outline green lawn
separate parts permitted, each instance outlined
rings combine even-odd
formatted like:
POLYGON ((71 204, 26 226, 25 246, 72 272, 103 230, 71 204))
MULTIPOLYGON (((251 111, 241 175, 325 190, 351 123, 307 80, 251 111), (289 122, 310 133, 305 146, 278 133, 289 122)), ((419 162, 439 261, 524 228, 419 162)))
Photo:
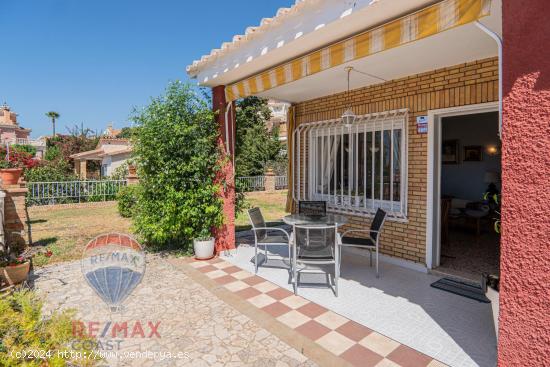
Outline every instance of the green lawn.
MULTIPOLYGON (((38 266, 79 259, 86 244, 96 236, 104 233, 113 232, 131 233, 131 220, 120 216, 115 203, 100 207, 50 209, 46 210, 31 206, 28 211, 31 225, 31 237, 36 248, 50 249, 53 253, 52 257, 48 258, 41 254, 34 257, 34 265, 38 266)), ((246 194, 248 204, 251 208, 257 206, 261 208, 267 222, 278 222, 285 214, 286 190, 271 193, 259 192, 246 194)), ((248 214, 244 211, 237 216, 236 221, 237 230, 242 230, 250 228, 248 214)))

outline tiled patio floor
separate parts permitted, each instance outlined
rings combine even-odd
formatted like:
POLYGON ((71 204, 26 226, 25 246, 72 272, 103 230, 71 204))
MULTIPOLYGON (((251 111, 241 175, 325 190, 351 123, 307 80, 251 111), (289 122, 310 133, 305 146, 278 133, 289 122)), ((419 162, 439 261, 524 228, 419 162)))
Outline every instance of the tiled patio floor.
POLYGON ((444 366, 444 364, 417 351, 401 344, 302 297, 296 296, 291 292, 222 259, 217 258, 207 261, 194 261, 189 264, 206 276, 243 299, 266 314, 311 340, 328 351, 355 366, 366 367, 370 366, 417 367, 428 367, 444 366))
MULTIPOLYGON (((332 290, 326 286, 326 278, 306 273, 303 280, 311 284, 305 284, 298 290, 301 296, 390 338, 454 367, 494 367, 496 363, 496 339, 490 305, 449 293, 430 287, 440 277, 381 261, 380 267, 381 277, 377 278, 366 257, 344 252, 339 289, 339 297, 335 297, 332 290)), ((236 252, 223 258, 242 269, 254 273, 254 247, 247 244, 252 240, 245 232, 238 235, 239 246, 236 252)), ((288 266, 280 261, 274 259, 260 267, 257 275, 283 288, 292 290, 288 275, 288 266)), ((285 246, 271 248, 270 253, 286 256, 288 250, 285 246)), ((260 254, 260 262, 264 258, 260 254)))

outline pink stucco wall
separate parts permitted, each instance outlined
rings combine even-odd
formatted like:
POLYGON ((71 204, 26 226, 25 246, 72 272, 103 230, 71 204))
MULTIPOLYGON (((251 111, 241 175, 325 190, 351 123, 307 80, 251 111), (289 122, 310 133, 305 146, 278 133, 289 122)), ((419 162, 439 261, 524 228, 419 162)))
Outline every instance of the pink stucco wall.
POLYGON ((235 185, 232 160, 231 158, 234 154, 234 143, 232 139, 235 135, 235 107, 233 103, 231 112, 227 114, 228 118, 226 130, 225 125, 225 113, 227 105, 225 97, 225 86, 217 86, 212 89, 213 110, 217 113, 216 117, 219 125, 220 133, 219 145, 221 149, 225 151, 226 143, 228 141, 230 150, 228 159, 222 170, 219 174, 219 178, 225 182, 221 190, 220 195, 223 201, 224 223, 221 228, 219 228, 215 231, 216 243, 216 253, 235 248, 235 185), (226 131, 229 133, 226 137, 226 131))
POLYGON ((502 173, 503 199, 502 217, 503 231, 502 235, 499 347, 498 356, 499 366, 550 366, 550 48, 550 20, 550 0, 504 0, 503 4, 504 72, 504 100, 502 173))

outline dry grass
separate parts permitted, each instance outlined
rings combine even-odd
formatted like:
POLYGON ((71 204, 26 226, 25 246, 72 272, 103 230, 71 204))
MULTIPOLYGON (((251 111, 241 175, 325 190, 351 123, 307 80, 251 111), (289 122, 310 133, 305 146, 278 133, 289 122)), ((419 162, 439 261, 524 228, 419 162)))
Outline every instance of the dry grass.
MULTIPOLYGON (((116 203, 100 207, 74 208, 63 208, 48 210, 30 207, 29 214, 31 225, 31 237, 36 249, 47 248, 53 252, 53 256, 49 258, 38 254, 34 259, 34 266, 42 266, 55 263, 79 259, 86 244, 96 236, 104 233, 113 232, 131 233, 131 220, 120 216, 116 207, 116 203)), ((261 208, 266 221, 272 222, 280 221, 285 214, 286 190, 282 190, 271 193, 255 192, 246 194, 248 204, 251 208, 257 206, 261 208)), ((243 230, 250 227, 247 214, 244 210, 236 219, 237 230, 243 230)))
POLYGON ((119 216, 115 203, 106 206, 82 208, 69 208, 46 210, 29 207, 29 215, 31 226, 31 235, 34 246, 48 248, 53 252, 53 256, 49 258, 38 254, 34 259, 34 265, 38 266, 79 259, 86 244, 97 235, 110 232, 130 233, 131 220, 119 216))
MULTIPOLYGON (((286 215, 285 210, 287 194, 287 190, 281 190, 270 193, 262 192, 252 192, 246 194, 246 200, 249 207, 260 207, 264 216, 265 222, 278 222, 286 215)), ((248 216, 245 210, 236 217, 236 224, 237 230, 242 230, 250 227, 250 224, 248 216)))

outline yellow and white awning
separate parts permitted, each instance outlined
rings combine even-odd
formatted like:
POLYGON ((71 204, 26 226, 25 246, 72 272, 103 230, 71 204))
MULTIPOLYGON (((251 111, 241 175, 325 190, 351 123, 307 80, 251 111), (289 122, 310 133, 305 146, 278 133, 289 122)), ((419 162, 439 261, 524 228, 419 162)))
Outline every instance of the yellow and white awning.
POLYGON ((490 14, 491 0, 445 0, 421 10, 328 46, 316 51, 227 86, 225 91, 227 101, 231 101, 263 92, 309 76, 330 68, 386 50, 434 35, 452 28, 475 21, 490 14))

